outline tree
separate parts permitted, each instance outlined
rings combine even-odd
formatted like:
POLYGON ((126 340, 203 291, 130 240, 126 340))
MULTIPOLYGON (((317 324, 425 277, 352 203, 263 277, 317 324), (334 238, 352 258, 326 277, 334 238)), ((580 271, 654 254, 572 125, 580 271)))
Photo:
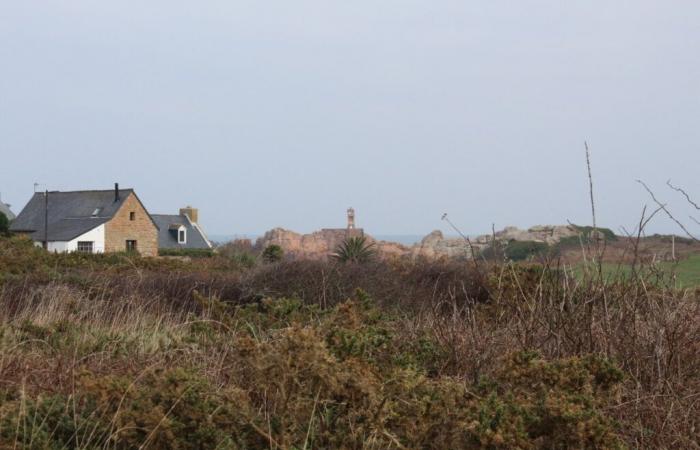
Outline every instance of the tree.
POLYGON ((267 246, 262 253, 262 257, 264 262, 269 263, 273 263, 281 261, 283 257, 284 253, 283 249, 278 245, 272 244, 267 246))
POLYGON ((0 234, 5 235, 9 234, 9 220, 5 214, 1 212, 0 213, 0 234))
POLYGON ((374 243, 367 242, 367 239, 363 236, 346 238, 341 245, 336 250, 332 257, 343 263, 349 262, 360 263, 366 262, 374 258, 376 254, 376 250, 374 248, 374 243))

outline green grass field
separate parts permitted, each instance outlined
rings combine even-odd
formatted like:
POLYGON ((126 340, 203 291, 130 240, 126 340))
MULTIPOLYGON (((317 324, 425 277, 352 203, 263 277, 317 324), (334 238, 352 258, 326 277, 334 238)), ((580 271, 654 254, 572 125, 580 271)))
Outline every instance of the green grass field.
MULTIPOLYGON (((700 286, 700 255, 693 255, 675 263, 669 262, 662 262, 655 266, 655 270, 669 277, 675 276, 675 286, 679 288, 690 288, 700 286)), ((631 276, 631 265, 614 263, 603 263, 603 271, 607 280, 614 280, 620 277, 625 278, 631 276)), ((574 268, 574 274, 579 278, 583 278, 584 268, 582 264, 574 268)), ((642 273, 646 275, 651 275, 650 268, 646 267, 642 269, 642 273)))
POLYGON ((662 267, 671 272, 676 274, 677 281, 681 287, 685 287, 700 286, 700 255, 692 255, 692 256, 677 263, 662 263, 662 267))

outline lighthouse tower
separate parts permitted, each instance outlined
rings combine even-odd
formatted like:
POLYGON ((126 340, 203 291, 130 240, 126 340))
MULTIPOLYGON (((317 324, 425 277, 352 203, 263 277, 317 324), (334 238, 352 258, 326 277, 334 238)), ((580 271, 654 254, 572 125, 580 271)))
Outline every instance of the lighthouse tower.
POLYGON ((355 228, 355 211, 351 206, 347 211, 347 226, 348 230, 354 230, 355 228))

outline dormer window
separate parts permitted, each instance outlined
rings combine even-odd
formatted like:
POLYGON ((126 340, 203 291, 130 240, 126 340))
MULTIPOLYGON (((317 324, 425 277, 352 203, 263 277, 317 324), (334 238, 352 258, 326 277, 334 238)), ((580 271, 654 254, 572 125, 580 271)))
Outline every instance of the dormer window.
POLYGON ((186 244, 187 236, 187 228, 182 224, 178 223, 174 223, 169 226, 169 232, 172 238, 179 244, 186 244))

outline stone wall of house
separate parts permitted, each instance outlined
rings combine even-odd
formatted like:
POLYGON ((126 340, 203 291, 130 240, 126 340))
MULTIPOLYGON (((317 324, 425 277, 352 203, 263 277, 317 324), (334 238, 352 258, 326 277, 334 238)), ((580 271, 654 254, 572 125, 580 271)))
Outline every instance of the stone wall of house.
POLYGON ((126 250, 126 240, 137 240, 137 251, 143 256, 158 256, 158 231, 155 225, 151 220, 147 212, 140 202, 133 193, 130 193, 119 210, 110 221, 105 224, 105 252, 120 252, 126 250), (135 213, 134 220, 131 220, 130 213, 135 213))

